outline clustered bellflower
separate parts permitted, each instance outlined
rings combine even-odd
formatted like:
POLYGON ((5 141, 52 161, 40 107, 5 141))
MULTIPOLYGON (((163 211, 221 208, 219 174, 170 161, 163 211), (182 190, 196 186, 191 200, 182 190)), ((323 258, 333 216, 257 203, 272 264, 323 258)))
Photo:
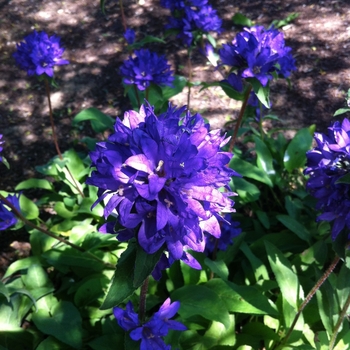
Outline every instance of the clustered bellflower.
POLYGON ((207 234, 205 236, 206 242, 205 249, 205 253, 208 255, 214 252, 215 249, 225 251, 229 245, 233 244, 233 238, 234 238, 241 234, 242 230, 239 226, 239 222, 232 221, 230 213, 224 216, 224 220, 221 224, 221 235, 219 239, 214 239, 216 238, 212 236, 207 234))
POLYGON ((144 350, 154 349, 167 350, 172 348, 165 344, 162 338, 166 336, 170 329, 182 331, 187 330, 187 327, 178 321, 170 320, 177 312, 180 306, 180 302, 177 301, 172 303, 171 302, 170 298, 168 298, 154 315, 146 323, 141 324, 131 302, 129 301, 126 306, 126 311, 118 307, 113 308, 114 315, 120 327, 126 331, 130 331, 130 337, 135 341, 141 340, 140 349, 144 350))
POLYGON ((342 183, 336 183, 340 178, 349 173, 350 169, 350 120, 344 119, 342 123, 336 122, 328 128, 328 135, 320 133, 315 133, 314 138, 318 145, 312 150, 307 152, 307 167, 304 172, 309 178, 306 186, 309 192, 318 200, 316 208, 322 212, 318 217, 318 220, 333 221, 332 234, 333 241, 346 226, 350 230, 350 184, 342 183))
POLYGON ((243 32, 238 33, 232 43, 226 44, 218 51, 223 64, 233 67, 238 73, 231 79, 255 78, 260 82, 262 86, 266 86, 269 81, 273 79, 273 72, 285 78, 290 77, 291 71, 296 70, 294 59, 291 54, 291 48, 285 45, 283 33, 273 28, 265 30, 263 26, 254 26, 250 28, 245 28, 243 32))
POLYGON ((181 39, 185 45, 190 47, 198 34, 205 34, 211 32, 221 33, 222 21, 218 16, 216 11, 209 5, 207 5, 207 1, 200 0, 184 1, 177 0, 179 1, 162 1, 161 4, 172 11, 172 15, 168 20, 168 24, 166 25, 166 29, 174 29, 178 31, 177 37, 181 39))
MULTIPOLYGON (((220 129, 212 132, 199 114, 191 115, 186 106, 177 109, 169 105, 167 112, 156 116, 152 107, 147 104, 141 107, 140 112, 130 111, 125 113, 123 121, 117 119, 115 126, 115 133, 110 136, 107 142, 97 143, 95 151, 90 154, 92 165, 97 168, 87 180, 88 184, 99 187, 97 203, 105 198, 109 199, 104 211, 106 219, 115 209, 118 214, 118 221, 125 229, 117 233, 117 240, 127 241, 136 236, 140 246, 150 255, 162 249, 168 252, 166 257, 164 253, 160 262, 162 268, 166 268, 173 262, 180 259, 192 267, 200 270, 201 265, 185 250, 190 249, 203 253, 205 246, 204 231, 218 238, 221 233, 219 221, 223 220, 219 212, 233 212, 233 201, 229 198, 234 193, 221 191, 218 188, 227 187, 232 175, 239 175, 227 166, 233 154, 219 150, 230 140, 220 135, 220 129)), ((113 228, 115 223, 111 222, 102 226, 102 232, 114 233, 113 228)))
POLYGON ((38 32, 34 31, 34 32, 25 37, 23 42, 17 44, 17 50, 13 55, 18 66, 22 69, 26 71, 29 76, 46 74, 50 77, 53 77, 54 66, 67 64, 70 62, 60 57, 63 55, 64 49, 60 47, 60 39, 58 36, 54 35, 50 37, 44 31, 38 32))
POLYGON ((147 49, 142 49, 140 50, 135 50, 135 57, 131 57, 124 61, 120 69, 120 72, 123 77, 123 82, 128 85, 136 85, 138 89, 142 91, 148 88, 152 82, 158 85, 174 86, 172 85, 174 78, 172 74, 173 72, 170 68, 165 56, 159 56, 155 53, 152 52, 147 49))
POLYGON ((129 45, 132 45, 134 43, 135 39, 135 31, 131 29, 128 28, 125 33, 124 36, 125 39, 129 45))
MULTIPOLYGON (((2 200, 0 198, 0 231, 5 230, 10 227, 16 224, 18 220, 16 216, 14 214, 2 200)), ((9 195, 5 198, 19 211, 20 211, 20 206, 19 202, 20 194, 18 196, 16 195, 9 195)))

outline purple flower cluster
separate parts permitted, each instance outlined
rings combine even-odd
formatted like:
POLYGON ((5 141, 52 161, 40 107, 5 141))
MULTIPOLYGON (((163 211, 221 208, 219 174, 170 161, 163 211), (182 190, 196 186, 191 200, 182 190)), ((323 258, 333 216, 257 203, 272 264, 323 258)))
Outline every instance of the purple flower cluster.
MULTIPOLYGON (((204 232, 220 238, 221 231, 218 219, 220 212, 233 212, 233 201, 229 198, 233 193, 220 191, 221 186, 227 188, 231 177, 238 174, 226 166, 233 155, 219 150, 230 140, 220 135, 220 130, 209 131, 209 125, 205 123, 199 114, 191 115, 185 106, 179 109, 169 106, 167 111, 157 117, 151 106, 141 106, 140 112, 130 111, 125 113, 123 121, 117 119, 115 126, 115 133, 110 136, 107 142, 97 143, 95 151, 90 154, 92 165, 97 168, 87 180, 88 184, 99 187, 97 202, 109 197, 104 214, 106 218, 116 209, 118 216, 118 221, 126 229, 117 233, 117 238, 121 241, 127 241, 135 236, 146 253, 152 254, 161 249, 168 251, 168 258, 164 254, 160 262, 163 269, 179 258, 192 267, 200 269, 200 264, 185 250, 190 249, 203 253, 205 245, 204 232)), ((106 232, 113 233, 113 222, 101 228, 106 232)))
POLYGON ((124 83, 128 85, 136 85, 138 89, 142 91, 148 88, 152 82, 158 85, 163 85, 172 86, 174 78, 172 74, 173 72, 170 68, 170 66, 167 62, 165 56, 159 56, 155 53, 151 52, 147 49, 135 50, 135 57, 129 57, 129 59, 125 60, 120 69, 121 74, 124 79, 124 83))
POLYGON ((134 43, 135 39, 135 31, 131 29, 128 28, 125 33, 124 36, 125 39, 129 45, 132 45, 134 43))
MULTIPOLYGON (((3 136, 4 135, 0 134, 0 152, 4 151, 3 150, 2 143, 3 145, 4 141, 1 141, 1 140, 3 136)), ((2 160, 2 158, 0 154, 0 163, 2 160)))
MULTIPOLYGON (((17 218, 12 211, 8 209, 8 207, 4 201, 0 199, 0 231, 4 230, 16 224, 18 220, 17 218)), ((17 195, 8 195, 6 198, 8 202, 10 202, 19 212, 20 210, 20 206, 19 201, 20 195, 16 196, 17 195)))
POLYGON ((64 49, 60 47, 60 38, 54 35, 50 37, 44 32, 36 32, 34 29, 34 32, 24 38, 24 42, 17 44, 17 50, 13 55, 18 66, 22 69, 26 71, 29 76, 46 74, 50 77, 53 77, 53 70, 55 65, 62 65, 70 63, 67 60, 61 59, 64 49))
POLYGON ((205 253, 208 255, 214 252, 215 249, 225 251, 229 245, 233 243, 232 239, 241 234, 242 230, 239 226, 239 222, 232 221, 230 214, 226 214, 222 223, 221 228, 221 235, 219 239, 207 234, 205 236, 206 242, 205 249, 205 253))
POLYGON ((285 45, 283 33, 273 28, 265 30, 263 26, 254 26, 250 28, 245 28, 243 32, 238 33, 232 43, 224 44, 222 49, 219 52, 222 63, 232 67, 237 70, 237 75, 240 79, 247 78, 255 78, 260 82, 262 86, 266 86, 269 81, 273 79, 273 72, 285 78, 290 77, 291 71, 296 70, 295 62, 291 54, 291 48, 285 45))
POLYGON ((166 29, 174 29, 178 32, 177 37, 181 39, 185 45, 190 46, 195 41, 197 36, 204 34, 202 33, 216 32, 221 33, 222 20, 218 16, 216 11, 209 5, 207 5, 207 0, 193 0, 191 1, 162 1, 161 4, 172 11, 172 17, 169 18, 169 22, 166 27, 166 29))
POLYGON ((135 341, 141 340, 140 349, 145 350, 152 349, 169 350, 172 348, 165 344, 162 338, 166 336, 170 329, 181 331, 188 330, 185 326, 178 321, 170 320, 177 312, 180 306, 178 301, 171 303, 171 301, 169 297, 159 309, 159 311, 154 314, 149 321, 141 325, 137 315, 134 311, 133 304, 129 301, 126 306, 126 311, 118 307, 113 308, 114 315, 120 327, 126 331, 130 331, 130 337, 135 341))
POLYGON ((309 178, 307 182, 307 190, 318 200, 316 208, 323 213, 318 216, 318 220, 323 220, 331 222, 334 221, 332 229, 332 239, 335 240, 339 233, 346 227, 350 230, 350 184, 342 183, 336 183, 339 179, 350 172, 350 120, 344 119, 342 123, 336 122, 328 128, 328 136, 320 133, 315 133, 314 138, 318 145, 312 150, 307 152, 307 167, 304 172, 309 178))

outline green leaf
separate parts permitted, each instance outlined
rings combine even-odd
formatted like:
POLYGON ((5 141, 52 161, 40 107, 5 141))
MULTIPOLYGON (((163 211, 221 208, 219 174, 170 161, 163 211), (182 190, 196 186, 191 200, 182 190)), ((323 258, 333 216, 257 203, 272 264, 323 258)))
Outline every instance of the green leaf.
POLYGON ((89 120, 91 121, 91 125, 94 131, 100 133, 98 132, 103 132, 108 129, 113 129, 113 126, 115 122, 115 120, 109 116, 103 113, 97 109, 93 107, 84 110, 77 114, 74 118, 71 125, 76 126, 78 123, 89 120))
POLYGON ((137 250, 136 243, 129 242, 127 249, 123 253, 120 258, 115 272, 103 303, 99 309, 104 310, 109 309, 115 306, 118 306, 121 302, 134 293, 134 292, 139 286, 134 286, 134 274, 133 272, 135 267, 136 253, 137 250))
POLYGON ((4 295, 8 303, 10 302, 10 294, 8 290, 7 289, 6 285, 1 281, 0 282, 0 294, 4 295))
POLYGON ((227 329, 221 322, 213 321, 208 329, 205 334, 204 337, 213 339, 215 345, 221 345, 232 346, 234 345, 236 341, 235 330, 235 317, 234 315, 230 315, 230 325, 227 329))
POLYGON ((36 327, 45 334, 53 336, 64 343, 69 345, 76 349, 80 349, 82 345, 82 320, 79 312, 72 302, 65 301, 59 301, 56 305, 55 304, 49 313, 47 310, 40 309, 37 313, 33 313, 32 319, 36 327))
POLYGON ((153 43, 160 43, 164 44, 167 42, 162 39, 151 35, 147 35, 141 40, 130 45, 130 48, 134 49, 138 49, 146 45, 146 44, 153 43))
POLYGON ((182 92, 185 86, 186 86, 187 80, 185 77, 177 75, 174 76, 173 87, 170 87, 166 86, 162 87, 163 99, 166 101, 170 99, 172 97, 182 92))
POLYGON ((283 255, 281 251, 277 249, 274 245, 267 241, 265 241, 265 245, 268 257, 269 262, 272 270, 275 276, 277 282, 280 288, 283 299, 295 309, 295 312, 298 308, 299 302, 304 296, 302 288, 299 283, 297 275, 294 272, 291 267, 291 265, 287 258, 283 255))
POLYGON ((52 191, 54 190, 52 183, 45 179, 40 179, 33 178, 26 180, 19 183, 15 188, 16 191, 21 190, 27 189, 38 188, 44 189, 52 191))
POLYGON ((242 14, 240 13, 236 13, 232 18, 234 25, 237 25, 247 27, 251 27, 253 24, 251 20, 242 14))
MULTIPOLYGON (((122 345, 124 342, 124 334, 114 334, 110 334, 104 335, 94 339, 87 344, 94 350, 102 350, 100 349, 107 350, 116 350, 116 344, 118 344, 118 349, 122 350, 125 349, 122 345)), ((136 344, 135 340, 134 343, 136 344)))
POLYGON ((237 192, 239 196, 238 200, 243 202, 244 203, 254 202, 259 199, 260 195, 260 191, 257 186, 241 178, 237 177, 233 177, 230 183, 232 191, 237 192))
POLYGON ((19 201, 20 205, 21 212, 26 219, 31 220, 38 218, 39 214, 39 210, 35 203, 26 197, 22 194, 19 201))
POLYGON ((255 136, 253 137, 255 144, 256 148, 255 148, 257 155, 257 164, 259 168, 265 172, 268 176, 273 177, 274 177, 275 173, 276 173, 273 164, 273 158, 268 148, 264 142, 259 138, 255 136))
POLYGON ((103 14, 105 15, 105 0, 100 0, 100 8, 103 14))
POLYGON ((252 84, 254 92, 261 103, 268 109, 270 109, 271 103, 270 105, 269 94, 270 90, 268 85, 264 87, 261 84, 257 79, 253 78, 248 78, 247 81, 248 81, 252 84))
POLYGON ((299 168, 303 168, 305 164, 306 160, 306 152, 311 148, 313 136, 312 127, 309 128, 304 128, 298 131, 297 133, 288 145, 284 155, 284 159, 283 159, 286 170, 290 173, 299 168))
POLYGON ((161 256, 163 252, 163 249, 159 249, 158 251, 153 254, 148 254, 141 246, 137 245, 136 252, 136 257, 134 273, 133 287, 138 288, 153 271, 161 256))
POLYGON ((31 265, 40 263, 40 260, 38 256, 32 256, 22 259, 16 261, 11 264, 6 271, 4 278, 6 278, 18 271, 28 269, 31 265))
POLYGON ((77 215, 78 214, 74 211, 70 210, 69 211, 66 207, 63 202, 56 202, 55 206, 54 207, 55 212, 56 210, 57 215, 61 216, 61 217, 66 219, 70 219, 77 215))
POLYGON ((245 314, 262 315, 266 314, 271 315, 278 315, 277 309, 267 297, 263 295, 259 289, 253 286, 240 286, 228 281, 226 282, 217 278, 209 280, 204 286, 214 291, 218 295, 220 302, 225 304, 227 308, 230 312, 244 313, 245 314))
POLYGON ((247 177, 258 181, 266 184, 271 187, 273 187, 273 184, 271 180, 265 172, 252 164, 248 162, 243 160, 236 156, 235 156, 230 159, 229 167, 237 172, 244 177, 247 177))
POLYGON ((285 18, 286 19, 280 20, 276 20, 272 21, 271 27, 272 26, 277 29, 278 28, 285 26, 293 21, 299 16, 299 13, 292 13, 285 18))
POLYGON ((347 299, 350 294, 350 270, 347 265, 348 264, 350 263, 350 257, 346 257, 347 264, 342 265, 340 272, 337 278, 336 290, 338 295, 339 303, 340 308, 343 308, 347 299))
POLYGON ((80 286, 74 296, 74 302, 77 307, 82 307, 90 304, 94 302, 104 294, 103 289, 109 284, 109 280, 106 276, 102 276, 98 278, 93 278, 88 280, 80 286))
POLYGON ((276 215, 276 218, 285 226, 294 233, 301 239, 309 243, 311 238, 311 236, 310 232, 306 229, 304 225, 300 223, 301 222, 287 215, 276 215))
POLYGON ((55 338, 51 336, 49 336, 39 344, 37 348, 34 349, 37 350, 68 350, 72 349, 72 348, 65 344, 61 342, 55 338))
MULTIPOLYGON (((37 339, 35 339, 35 336, 30 332, 21 328, 9 331, 5 331, 5 329, 1 329, 0 334, 0 350, 30 349, 43 350, 43 349, 36 348, 37 339)), ((56 350, 51 348, 50 350, 56 350)), ((44 350, 48 350, 50 349, 46 349, 44 350)))
POLYGON ((221 260, 215 260, 215 261, 208 259, 210 258, 205 258, 204 263, 209 267, 211 271, 224 280, 226 280, 228 279, 229 271, 226 264, 221 260))
POLYGON ((350 112, 350 108, 341 108, 339 109, 335 112, 333 116, 337 116, 345 113, 350 112))
POLYGON ((23 283, 24 283, 26 287, 29 291, 41 288, 42 287, 52 287, 52 284, 48 277, 46 272, 42 267, 41 265, 35 264, 28 267, 27 274, 22 276, 23 283))
POLYGON ((192 316, 199 315, 209 320, 218 321, 225 325, 226 328, 229 328, 231 323, 227 307, 222 301, 217 292, 202 285, 188 285, 174 291, 171 295, 171 300, 179 300, 181 305, 178 312, 182 318, 188 318, 192 316))

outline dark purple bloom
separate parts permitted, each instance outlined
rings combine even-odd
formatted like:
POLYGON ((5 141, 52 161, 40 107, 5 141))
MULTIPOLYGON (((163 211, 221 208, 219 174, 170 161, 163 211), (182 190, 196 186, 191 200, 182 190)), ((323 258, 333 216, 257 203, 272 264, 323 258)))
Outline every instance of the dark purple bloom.
POLYGON ((187 7, 201 7, 207 4, 208 0, 161 0, 160 2, 161 6, 162 6, 171 10, 171 11, 178 10, 182 10, 187 7))
POLYGON ((233 243, 233 238, 237 237, 242 231, 239 226, 239 222, 232 221, 230 214, 226 214, 224 218, 225 221, 221 221, 221 236, 217 240, 214 236, 206 235, 206 241, 205 252, 207 255, 211 253, 215 250, 215 245, 217 250, 225 251, 227 247, 233 243))
POLYGON ((120 69, 121 75, 123 76, 125 84, 130 85, 135 84, 139 90, 145 90, 152 82, 158 85, 163 85, 172 86, 174 78, 172 74, 173 72, 170 68, 170 66, 167 62, 165 56, 159 56, 155 53, 151 52, 147 49, 135 50, 135 57, 129 57, 129 59, 124 62, 120 69))
MULTIPOLYGON (((4 141, 1 141, 1 140, 3 136, 4 135, 0 134, 0 152, 4 151, 3 150, 2 143, 3 145, 4 141)), ((2 158, 0 154, 0 161, 2 161, 2 158)))
MULTIPOLYGON (((0 231, 8 228, 16 224, 18 220, 16 216, 14 214, 9 208, 3 200, 0 200, 0 231)), ((20 195, 19 193, 18 197, 15 195, 9 195, 5 198, 19 211, 20 211, 19 199, 20 195)))
POLYGON ((159 310, 159 311, 154 314, 149 321, 141 325, 130 301, 129 301, 126 307, 127 311, 115 306, 113 310, 115 316, 120 327, 127 331, 131 331, 129 336, 136 341, 141 340, 140 350, 157 349, 171 349, 171 347, 165 344, 162 338, 166 336, 170 329, 183 331, 188 329, 178 321, 170 320, 177 312, 180 306, 178 301, 171 303, 171 301, 168 297, 159 310))
POLYGON ((221 32, 222 20, 218 16, 215 10, 209 5, 205 5, 203 6, 198 6, 198 8, 194 8, 189 6, 185 7, 180 11, 174 13, 174 17, 170 17, 166 29, 175 29, 179 32, 176 36, 183 41, 185 45, 190 46, 193 42, 197 35, 212 32, 221 32))
POLYGON ((36 32, 34 29, 34 32, 24 38, 24 42, 17 44, 17 50, 13 55, 18 66, 22 69, 26 71, 29 76, 46 74, 51 77, 53 77, 54 65, 62 65, 70 63, 67 60, 61 59, 64 49, 60 47, 60 38, 54 35, 50 37, 44 32, 36 32))
POLYGON ((350 120, 344 119, 342 123, 336 122, 328 128, 328 136, 320 133, 315 133, 314 137, 317 145, 313 150, 307 152, 307 167, 304 172, 309 178, 306 186, 310 193, 318 200, 316 208, 322 212, 318 217, 318 220, 323 220, 331 222, 334 221, 332 229, 332 238, 334 241, 343 228, 350 228, 350 184, 336 183, 340 178, 349 173, 350 169, 350 120))
POLYGON ((250 28, 245 28, 243 32, 237 34, 233 42, 229 44, 224 44, 222 49, 219 52, 221 60, 223 64, 231 66, 237 70, 237 74, 243 78, 256 78, 260 82, 262 86, 266 86, 269 80, 273 79, 272 73, 276 73, 286 78, 290 76, 292 70, 296 69, 294 60, 290 52, 292 48, 285 46, 283 34, 277 30, 273 28, 266 30, 261 26, 254 26, 250 28))
POLYGON ((129 45, 132 45, 134 43, 135 39, 135 34, 134 30, 128 28, 125 33, 124 36, 124 37, 129 45))
POLYGON ((110 136, 107 142, 98 143, 95 151, 90 154, 92 164, 96 169, 86 183, 99 187, 99 202, 109 195, 109 199, 104 212, 106 218, 115 210, 119 213, 118 221, 126 229, 116 235, 120 241, 126 241, 134 237, 147 253, 152 254, 160 249, 168 251, 169 264, 180 259, 194 268, 201 269, 200 265, 186 250, 191 249, 202 253, 205 245, 204 232, 220 238, 220 226, 218 220, 220 212, 232 212, 233 201, 229 197, 234 193, 219 191, 219 187, 228 187, 231 176, 239 174, 226 166, 233 154, 219 150, 230 140, 220 135, 220 130, 209 131, 209 125, 205 123, 199 114, 191 115, 185 106, 179 109, 170 106, 165 113, 156 116, 152 108, 147 105, 141 107, 140 112, 130 111, 125 113, 123 122, 118 118, 115 125, 115 133, 110 136))

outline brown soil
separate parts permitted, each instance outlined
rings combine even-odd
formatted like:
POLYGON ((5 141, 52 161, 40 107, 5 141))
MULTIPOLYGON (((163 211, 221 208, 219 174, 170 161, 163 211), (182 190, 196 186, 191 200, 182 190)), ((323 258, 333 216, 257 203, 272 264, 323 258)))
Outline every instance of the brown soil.
MULTIPOLYGON (((123 28, 117 0, 106 0, 106 16, 101 13, 99 1, 1 0, 0 5, 1 16, 0 25, 0 69, 2 73, 0 81, 0 133, 4 135, 4 154, 11 166, 10 171, 1 166, 0 189, 12 191, 18 182, 37 175, 33 167, 43 164, 55 154, 52 138, 44 87, 33 77, 27 77, 25 72, 17 68, 12 57, 17 42, 35 29, 59 35, 66 50, 64 57, 70 61, 70 65, 56 67, 55 76, 60 88, 52 90, 52 97, 55 121, 62 151, 78 143, 82 136, 93 134, 88 125, 79 129, 71 129, 71 119, 82 109, 93 106, 112 116, 120 115, 130 107, 123 94, 118 67, 127 56, 123 39, 123 28)), ((232 25, 231 17, 239 11, 257 24, 268 26, 274 19, 283 19, 292 13, 299 13, 299 17, 282 29, 288 46, 292 47, 298 70, 291 76, 291 89, 285 81, 273 82, 271 96, 273 112, 283 120, 286 127, 298 128, 315 123, 320 131, 324 131, 331 121, 334 111, 344 106, 345 93, 350 87, 350 2, 346 0, 283 0, 251 1, 214 0, 210 2, 224 21, 225 32, 220 36, 219 45, 233 38, 240 29, 232 25)), ((136 30, 140 40, 146 33, 157 36, 162 34, 168 10, 160 8, 158 0, 124 0, 124 8, 128 26, 136 30)), ((201 92, 195 87, 192 92, 191 109, 197 111, 210 120, 213 127, 221 127, 226 120, 237 115, 238 105, 226 99, 219 87, 201 92)), ((152 46, 160 53, 165 53, 174 68, 183 65, 175 72, 186 76, 186 52, 174 37, 164 46, 152 46)), ((221 80, 220 75, 205 65, 205 60, 196 55, 193 62, 194 80, 221 80)), ((17 239, 9 230, 0 234, 0 251, 15 251, 7 245, 17 239)), ((187 98, 186 91, 172 100, 179 105, 186 104, 187 98)))

